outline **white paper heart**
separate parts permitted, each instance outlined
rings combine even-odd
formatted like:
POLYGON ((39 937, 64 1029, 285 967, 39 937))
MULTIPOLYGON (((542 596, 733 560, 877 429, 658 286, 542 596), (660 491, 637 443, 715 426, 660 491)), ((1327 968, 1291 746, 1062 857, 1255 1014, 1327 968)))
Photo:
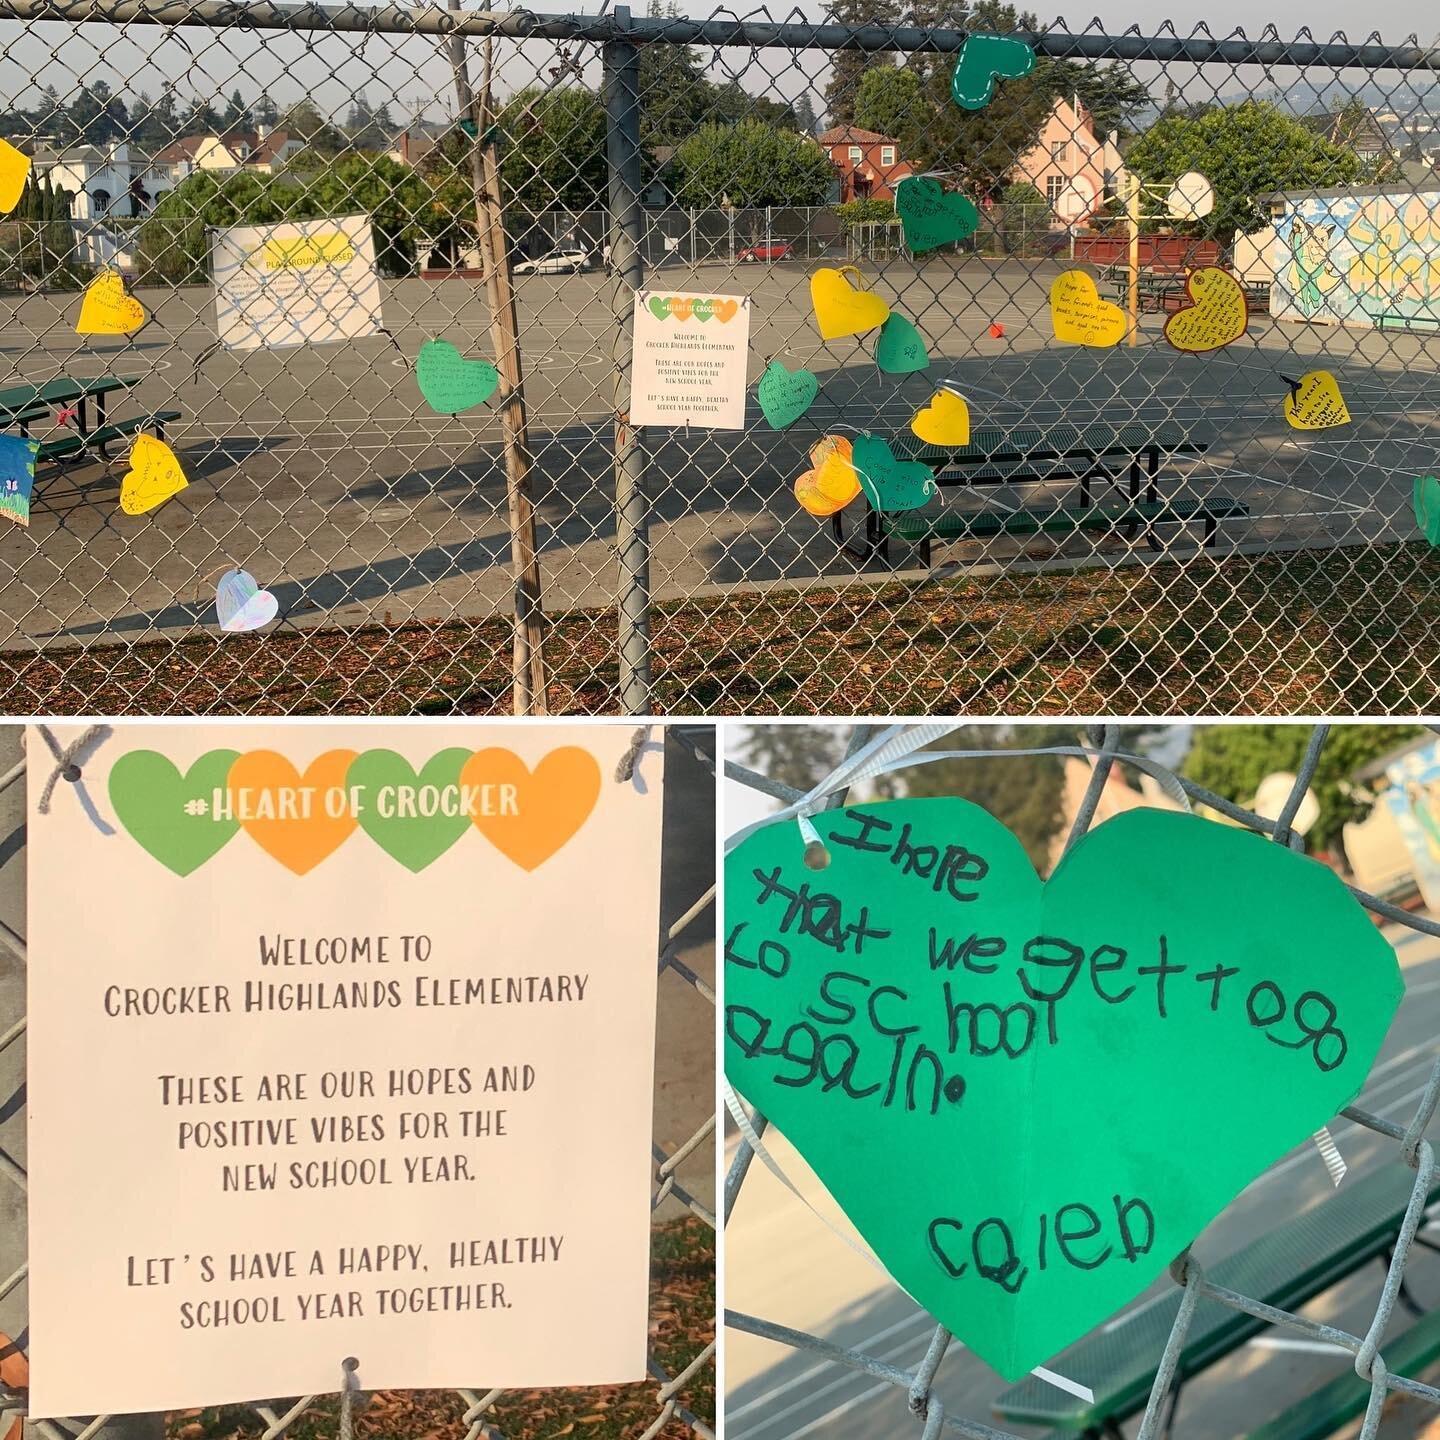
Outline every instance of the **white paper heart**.
POLYGON ((218 581, 216 593, 216 606, 220 629, 225 632, 238 633, 259 629, 275 618, 278 612, 278 598, 271 592, 260 589, 255 579, 246 571, 232 568, 218 581))

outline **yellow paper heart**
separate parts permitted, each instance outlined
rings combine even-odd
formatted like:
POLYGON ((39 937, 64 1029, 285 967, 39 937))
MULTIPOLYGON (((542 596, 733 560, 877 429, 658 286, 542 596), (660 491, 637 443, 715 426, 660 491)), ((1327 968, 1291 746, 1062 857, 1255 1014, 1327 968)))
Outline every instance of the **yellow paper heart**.
POLYGON ((1072 270, 1060 273, 1052 284, 1050 297, 1052 322, 1056 338, 1064 343, 1096 347, 1108 347, 1119 343, 1127 333, 1128 323, 1125 312, 1118 307, 1101 299, 1091 276, 1084 271, 1072 270))
POLYGON ((1297 385, 1285 398, 1284 411, 1287 420, 1292 427, 1301 430, 1317 430, 1349 424, 1351 417, 1334 375, 1327 371, 1311 371, 1302 376, 1297 385))
POLYGON ((813 305, 819 330, 823 339, 829 340, 862 333, 880 326, 889 318, 890 310, 885 301, 868 290, 854 287, 849 277, 862 278, 858 270, 848 266, 837 269, 822 267, 813 274, 810 284, 813 305))
POLYGON ((857 496, 861 488, 858 475, 853 466, 851 441, 844 437, 826 436, 810 449, 812 468, 799 476, 794 483, 794 492, 800 505, 811 514, 822 517, 836 513, 857 496))
POLYGON ((7 214, 14 210, 20 199, 31 170, 31 161, 29 157, 8 142, 0 140, 0 213, 7 214))
POLYGON ((126 294, 122 277, 117 271, 105 270, 93 280, 85 290, 75 333, 115 335, 134 333, 146 323, 147 315, 139 301, 126 294))
POLYGON ((1245 334, 1248 320, 1248 308, 1243 287, 1226 271, 1217 267, 1203 267, 1193 272, 1186 280, 1187 293, 1193 303, 1170 316, 1164 327, 1165 338, 1175 349, 1194 353, 1209 352, 1226 346, 1245 334))
POLYGON ((157 507, 185 488, 189 483, 177 458, 165 443, 150 435, 137 434, 132 445, 129 469, 121 481, 120 507, 128 515, 139 515, 157 507))
POLYGON ((920 439, 931 445, 946 447, 968 445, 970 436, 970 419, 968 405, 962 397, 949 390, 942 389, 936 392, 929 405, 916 413, 911 422, 912 432, 920 439))

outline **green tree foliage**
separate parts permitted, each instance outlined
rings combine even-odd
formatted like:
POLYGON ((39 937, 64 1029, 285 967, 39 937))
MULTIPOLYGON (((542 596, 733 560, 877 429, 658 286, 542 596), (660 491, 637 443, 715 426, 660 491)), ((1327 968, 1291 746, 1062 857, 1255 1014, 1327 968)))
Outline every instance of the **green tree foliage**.
POLYGON ((911 69, 879 64, 865 72, 860 80, 853 107, 853 123, 860 128, 874 131, 896 141, 900 156, 915 165, 928 150, 928 142, 925 137, 929 126, 929 102, 921 76, 911 69))
POLYGON ((543 91, 531 86, 514 94, 498 115, 502 134, 501 169, 507 206, 530 215, 553 209, 581 211, 603 208, 608 198, 604 112, 598 96, 591 90, 578 88, 543 91))
POLYGON ((130 123, 130 142, 141 151, 152 155, 173 141, 179 133, 179 118, 175 90, 171 82, 165 81, 159 99, 154 101, 143 91, 132 107, 130 123))
POLYGON ((250 131, 253 127, 253 120, 250 109, 244 100, 238 88, 232 91, 228 102, 220 117, 220 123, 223 131, 250 131))
POLYGON ((0 226, 0 259, 7 284, 21 284, 21 276, 34 287, 45 289, 75 289, 83 282, 75 257, 74 231, 70 221, 72 197, 68 191, 54 188, 48 177, 38 182, 32 175, 26 182, 16 207, 0 226))
POLYGON ((226 174, 195 173, 161 198, 138 232, 138 264, 145 278, 181 284, 205 283, 208 277, 207 228, 318 218, 363 212, 371 216, 378 265, 383 275, 398 276, 413 273, 420 238, 429 226, 442 224, 433 187, 415 171, 388 158, 350 154, 303 179, 287 174, 271 176, 247 172, 226 174))
POLYGON ((340 154, 350 147, 345 135, 321 114, 313 103, 307 98, 289 107, 277 119, 275 127, 305 144, 305 152, 297 158, 303 164, 313 167, 317 159, 327 158, 340 154))
POLYGON ((823 203, 834 183, 835 172, 827 154, 812 141, 796 133, 754 120, 742 120, 734 124, 704 124, 678 148, 675 159, 675 193, 678 204, 698 208, 714 206, 725 196, 736 207, 805 206, 823 203))
POLYGON ((796 129, 803 135, 816 135, 819 129, 818 119, 808 91, 802 93, 792 107, 796 129))
POLYGON ((844 755, 852 727, 846 724, 816 724, 792 725, 749 725, 742 729, 738 751, 747 765, 769 778, 802 791, 808 790, 834 769, 844 755))
POLYGON ((1202 171, 1215 187, 1216 203, 1213 212, 1198 224, 1202 232, 1228 244, 1237 232, 1252 232, 1270 221, 1265 197, 1275 191, 1316 189, 1343 185, 1359 177, 1362 163, 1352 151, 1330 142, 1268 102, 1248 101, 1235 106, 1219 107, 1193 119, 1183 114, 1164 117, 1135 141, 1125 163, 1148 183, 1169 183, 1190 169, 1202 171))
MULTIPOLYGON (((856 105, 862 81, 874 69, 894 68, 894 53, 869 53, 856 50, 843 50, 834 52, 831 73, 824 91, 830 126, 857 125, 867 129, 856 117, 856 105)), ((868 24, 899 25, 903 8, 898 0, 835 0, 828 10, 834 23, 858 26, 868 24)))
POLYGON ((254 110, 255 124, 262 134, 268 132, 277 127, 279 116, 278 107, 268 93, 262 92, 257 101, 254 110))
POLYGON ((1008 253, 1023 253, 1029 242, 1047 230, 1051 212, 1048 202, 1033 185, 1027 182, 1016 182, 1007 186, 1003 192, 1001 202, 1001 218, 1005 248, 1008 253))
POLYGON ((220 117, 208 100, 200 96, 195 96, 180 116, 176 128, 176 139, 216 133, 221 129, 220 117))
POLYGON ((68 130, 67 143, 79 142, 104 146, 126 138, 129 130, 129 117, 124 102, 113 94, 105 80, 84 84, 70 101, 64 112, 64 121, 68 130))
POLYGON ((356 149, 373 150, 387 149, 397 128, 389 112, 388 104, 382 101, 379 106, 372 107, 362 91, 353 102, 346 121, 345 132, 351 145, 356 149))
MULTIPOLYGON (((1274 724, 1212 725, 1198 728, 1182 772, 1195 782, 1233 802, 1250 806, 1259 784, 1267 775, 1282 771, 1297 773, 1310 737, 1310 726, 1280 723, 1274 724)), ((1419 726, 1341 725, 1330 728, 1311 787, 1319 806, 1319 818, 1305 839, 1311 851, 1341 851, 1343 825, 1367 818, 1376 797, 1351 781, 1357 768, 1424 732, 1419 726)))

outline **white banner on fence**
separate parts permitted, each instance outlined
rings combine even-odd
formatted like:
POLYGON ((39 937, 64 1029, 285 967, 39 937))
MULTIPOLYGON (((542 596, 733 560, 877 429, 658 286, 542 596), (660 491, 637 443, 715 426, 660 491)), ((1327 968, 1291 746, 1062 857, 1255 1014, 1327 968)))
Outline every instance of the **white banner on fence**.
POLYGON ((29 1208, 32 1417, 166 1410, 340 1389, 342 1360, 355 1356, 360 1388, 583 1385, 640 1380, 646 1373, 652 1094, 663 755, 645 750, 631 780, 614 778, 632 726, 119 725, 43 816, 35 808, 49 768, 41 736, 29 734, 29 1208))
POLYGON ((215 230, 211 235, 212 270, 216 293, 218 339, 228 349, 247 350, 339 341, 376 334, 382 329, 380 289, 370 220, 364 215, 215 230))
POLYGON ((673 295, 645 292, 636 295, 634 311, 630 419, 633 425, 693 426, 698 428, 744 429, 750 309, 747 296, 673 295))

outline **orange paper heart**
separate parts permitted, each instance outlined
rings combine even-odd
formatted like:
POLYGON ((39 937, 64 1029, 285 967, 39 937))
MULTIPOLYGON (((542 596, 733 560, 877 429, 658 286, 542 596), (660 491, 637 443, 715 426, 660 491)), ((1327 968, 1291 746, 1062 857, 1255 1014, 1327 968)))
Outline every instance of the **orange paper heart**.
POLYGON ((733 318, 738 311, 738 302, 732 298, 730 299, 720 299, 715 302, 714 311, 715 316, 723 323, 733 318))
POLYGON ((669 298, 671 316, 680 321, 687 320, 691 316, 693 305, 693 297, 685 297, 673 296, 669 298))
POLYGON ((579 831, 598 802, 602 772, 591 753, 572 745, 547 753, 532 771, 520 757, 508 749, 492 747, 476 752, 461 770, 461 784, 478 790, 471 813, 472 822, 499 851, 526 871, 533 871, 554 855, 579 831))
POLYGON ((305 875, 338 848, 358 825, 347 804, 340 815, 332 815, 327 808, 327 792, 343 791, 349 768, 358 752, 338 749, 321 754, 306 767, 303 777, 289 759, 275 751, 259 750, 242 753, 231 767, 226 781, 232 804, 243 828, 266 852, 297 875, 305 875), (265 818, 245 818, 246 813, 263 808, 269 812, 265 818))

